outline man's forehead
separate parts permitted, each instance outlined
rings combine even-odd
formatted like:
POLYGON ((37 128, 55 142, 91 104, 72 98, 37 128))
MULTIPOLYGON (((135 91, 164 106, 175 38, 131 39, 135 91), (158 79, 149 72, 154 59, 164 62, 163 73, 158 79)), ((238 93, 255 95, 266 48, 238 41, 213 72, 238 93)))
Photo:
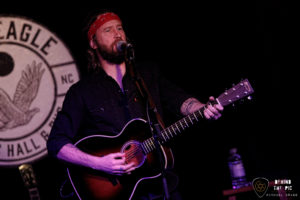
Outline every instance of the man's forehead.
MULTIPOLYGON (((100 14, 97 18, 91 25, 88 32, 88 39, 91 40, 96 32, 98 30, 105 24, 108 22, 115 23, 117 23, 113 21, 119 21, 117 22, 121 23, 121 21, 119 17, 115 14, 111 12, 107 12, 109 13, 100 14)), ((113 26, 117 24, 109 24, 111 25, 106 25, 106 27, 109 26, 113 26)))
POLYGON ((110 21, 109 21, 103 24, 100 28, 100 29, 104 29, 109 27, 118 26, 122 26, 122 23, 118 20, 112 20, 110 21))

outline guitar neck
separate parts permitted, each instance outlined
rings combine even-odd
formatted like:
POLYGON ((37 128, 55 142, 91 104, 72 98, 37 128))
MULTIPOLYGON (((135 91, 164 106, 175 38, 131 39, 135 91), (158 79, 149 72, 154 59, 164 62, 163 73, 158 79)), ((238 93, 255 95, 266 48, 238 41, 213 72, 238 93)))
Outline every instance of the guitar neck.
POLYGON ((172 138, 186 130, 188 128, 200 121, 200 120, 204 118, 204 111, 205 107, 202 107, 202 108, 193 113, 188 115, 181 119, 176 122, 162 131, 161 132, 160 136, 161 136, 162 143, 168 142, 172 138))
MULTIPOLYGON (((176 136, 183 132, 188 128, 200 121, 200 120, 204 118, 204 111, 205 107, 202 107, 202 108, 198 110, 193 113, 188 115, 174 123, 160 132, 160 143, 163 144, 167 142, 176 136)), ((143 147, 145 153, 147 154, 151 152, 156 149, 156 148, 153 137, 146 139, 142 144, 142 148, 143 147)))
MULTIPOLYGON (((189 127, 195 124, 199 121, 204 118, 204 111, 206 107, 207 106, 205 106, 191 114, 188 115, 183 118, 165 129, 161 131, 159 138, 160 138, 160 143, 163 144, 167 142, 174 137, 182 132, 189 127)), ((247 79, 242 80, 242 81, 220 95, 213 104, 217 104, 217 103, 223 106, 226 106, 231 104, 235 102, 236 101, 248 96, 254 92, 254 91, 251 85, 247 79)), ((155 150, 156 146, 153 137, 151 137, 142 142, 142 147, 145 153, 147 154, 155 150)))

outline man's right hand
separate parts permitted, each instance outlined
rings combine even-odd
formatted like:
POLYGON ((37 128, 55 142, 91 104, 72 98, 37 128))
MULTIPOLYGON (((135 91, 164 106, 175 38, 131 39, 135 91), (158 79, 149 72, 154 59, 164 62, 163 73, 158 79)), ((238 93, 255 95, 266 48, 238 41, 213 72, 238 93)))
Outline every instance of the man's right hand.
POLYGON ((61 148, 57 155, 57 158, 64 161, 74 164, 86 167, 93 168, 91 169, 102 171, 109 174, 118 175, 122 175, 129 174, 136 168, 134 164, 135 163, 128 163, 126 162, 125 153, 114 153, 108 154, 102 157, 91 155, 86 153, 82 151, 72 144, 68 143, 61 148))
POLYGON ((109 174, 118 175, 130 174, 135 168, 135 167, 134 163, 126 163, 125 153, 112 153, 102 157, 98 157, 94 159, 93 169, 103 171, 109 174))

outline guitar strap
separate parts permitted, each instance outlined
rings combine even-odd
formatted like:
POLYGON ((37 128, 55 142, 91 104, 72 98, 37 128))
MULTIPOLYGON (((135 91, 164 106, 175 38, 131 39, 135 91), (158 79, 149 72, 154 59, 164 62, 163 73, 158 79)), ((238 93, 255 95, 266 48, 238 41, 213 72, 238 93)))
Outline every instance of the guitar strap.
MULTIPOLYGON (((131 63, 129 66, 129 70, 131 75, 134 79, 136 85, 141 95, 145 102, 149 101, 150 110, 154 113, 158 123, 159 123, 160 127, 160 128, 165 129, 165 125, 162 119, 162 118, 158 112, 157 108, 151 94, 150 93, 147 86, 146 85, 143 78, 141 76, 135 69, 131 63)), ((173 177, 177 178, 177 175, 173 174, 170 174, 170 173, 169 169, 168 171, 163 169, 164 168, 162 165, 162 173, 161 171, 162 177, 162 185, 163 191, 158 192, 160 193, 159 197, 163 197, 161 196, 164 195, 169 199, 170 191, 174 190, 177 186, 177 182, 175 185, 169 185, 167 182, 171 181, 169 176, 169 181, 167 181, 167 178, 168 174, 172 175, 171 177, 173 177)), ((167 163, 168 162, 172 163, 171 165, 169 164, 167 168, 171 169, 174 165, 174 160, 172 150, 168 148, 163 147, 165 152, 166 152, 168 159, 167 163)), ((160 154, 160 158, 161 162, 163 160, 162 155, 163 154, 160 154)), ((157 142, 156 145, 158 145, 157 142)))
POLYGON ((165 125, 160 114, 159 113, 153 99, 151 94, 150 93, 148 88, 145 83, 143 78, 142 77, 136 70, 131 61, 128 64, 129 70, 129 72, 132 78, 133 78, 136 85, 140 94, 144 100, 145 102, 149 101, 149 104, 150 108, 155 114, 157 120, 162 129, 165 129, 165 125))
MULTIPOLYGON (((129 71, 130 76, 132 77, 142 98, 143 98, 145 105, 149 102, 150 110, 154 112, 150 113, 156 115, 152 117, 155 117, 159 125, 162 130, 166 128, 161 116, 158 111, 154 101, 151 94, 150 93, 148 88, 146 85, 144 80, 140 74, 136 69, 134 65, 134 54, 133 50, 130 52, 126 51, 126 54, 130 53, 128 54, 130 55, 125 56, 126 60, 126 65, 129 71)), ((174 159, 173 154, 171 148, 164 146, 163 149, 167 156, 167 168, 171 169, 172 168, 174 167, 174 159)))

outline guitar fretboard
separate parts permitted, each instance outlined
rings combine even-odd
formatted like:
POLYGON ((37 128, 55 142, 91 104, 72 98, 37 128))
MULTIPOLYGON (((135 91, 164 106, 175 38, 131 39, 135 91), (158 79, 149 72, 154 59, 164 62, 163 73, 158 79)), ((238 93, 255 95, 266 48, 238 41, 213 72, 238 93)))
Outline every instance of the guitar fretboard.
MULTIPOLYGON (((205 107, 202 107, 202 108, 195 112, 186 116, 180 120, 179 120, 173 124, 161 131, 160 136, 160 143, 163 144, 167 142, 173 138, 178 135, 191 126, 195 124, 201 119, 204 117, 203 114, 205 107)), ((155 144, 154 139, 153 137, 147 139, 141 144, 144 151, 147 154, 151 152, 156 148, 155 144)))

